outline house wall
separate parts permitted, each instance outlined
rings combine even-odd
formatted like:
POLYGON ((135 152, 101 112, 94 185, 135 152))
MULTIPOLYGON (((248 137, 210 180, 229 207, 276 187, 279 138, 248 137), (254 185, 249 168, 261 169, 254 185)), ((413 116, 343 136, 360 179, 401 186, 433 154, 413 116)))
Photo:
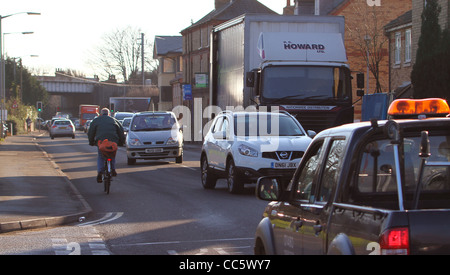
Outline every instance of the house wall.
POLYGON ((412 29, 411 25, 406 27, 398 28, 393 31, 389 32, 390 50, 390 61, 391 59, 390 70, 391 75, 390 78, 390 84, 391 92, 406 82, 410 82, 411 78, 411 74, 413 66, 412 59, 412 50, 411 53, 411 60, 406 60, 406 31, 412 29), (400 62, 397 64, 395 61, 396 35, 398 32, 401 36, 400 58, 400 62))
MULTIPOLYGON (((412 8, 412 4, 411 0, 400 0, 382 1, 380 6, 369 7, 366 0, 349 0, 333 11, 330 15, 338 15, 345 16, 346 25, 345 42, 350 67, 352 71, 358 71, 366 73, 367 69, 367 65, 365 59, 358 46, 358 42, 351 34, 350 29, 356 29, 366 22, 364 19, 368 17, 370 9, 375 9, 377 16, 377 27, 380 35, 379 39, 385 39, 386 41, 381 52, 383 58, 379 66, 380 74, 380 84, 383 92, 389 92, 389 57, 388 50, 389 44, 383 32, 383 26, 412 8)), ((370 72, 369 77, 369 93, 373 93, 375 89, 376 85, 374 76, 370 72)), ((355 119, 361 119, 361 100, 355 106, 355 119)), ((358 99, 356 95, 356 81, 353 81, 353 90, 354 102, 358 99)))

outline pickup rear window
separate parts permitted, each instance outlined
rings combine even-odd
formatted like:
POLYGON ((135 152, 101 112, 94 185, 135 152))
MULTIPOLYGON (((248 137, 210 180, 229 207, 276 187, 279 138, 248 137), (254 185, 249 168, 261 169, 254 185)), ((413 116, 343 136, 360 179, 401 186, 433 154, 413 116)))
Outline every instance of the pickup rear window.
MULTIPOLYGON (((386 202, 391 200, 388 195, 393 194, 397 194, 396 168, 394 162, 394 153, 393 146, 388 138, 381 140, 374 140, 367 143, 359 158, 359 169, 357 175, 356 187, 354 199, 358 201, 365 202, 361 204, 379 203, 385 198, 386 202)), ((435 201, 428 207, 441 207, 450 205, 450 167, 442 162, 450 162, 450 136, 430 136, 430 149, 431 155, 427 160, 428 163, 434 162, 438 165, 429 166, 425 166, 422 178, 422 188, 421 199, 431 199, 435 201), (439 197, 444 205, 437 205, 439 197)), ((404 139, 404 189, 406 208, 411 202, 417 185, 421 163, 421 158, 419 157, 420 141, 420 137, 408 137, 404 139)), ((395 196, 392 196, 392 206, 388 206, 389 202, 383 205, 387 208, 395 208, 396 202, 395 196)))

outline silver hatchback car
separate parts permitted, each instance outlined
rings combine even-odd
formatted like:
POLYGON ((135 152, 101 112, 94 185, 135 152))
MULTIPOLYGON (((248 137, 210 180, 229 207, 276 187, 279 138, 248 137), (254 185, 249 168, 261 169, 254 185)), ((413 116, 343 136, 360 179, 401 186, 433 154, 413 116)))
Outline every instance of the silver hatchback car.
POLYGON ((56 137, 72 137, 73 140, 75 137, 75 128, 72 122, 72 121, 65 119, 58 119, 60 120, 55 120, 50 128, 50 136, 52 140, 56 137))
POLYGON ((175 158, 176 163, 182 163, 183 159, 183 134, 175 114, 171 112, 142 112, 134 115, 130 124, 126 140, 126 145, 128 165, 132 165, 135 164, 137 159, 149 160, 156 159, 175 158))

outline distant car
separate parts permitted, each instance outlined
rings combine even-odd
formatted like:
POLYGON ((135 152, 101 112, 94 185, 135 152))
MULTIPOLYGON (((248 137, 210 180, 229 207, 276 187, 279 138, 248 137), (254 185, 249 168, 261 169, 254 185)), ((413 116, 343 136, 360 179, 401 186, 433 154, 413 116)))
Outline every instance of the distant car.
POLYGON ((74 121, 73 119, 74 126, 75 124, 75 129, 78 130, 83 130, 83 128, 80 124, 80 120, 79 119, 75 119, 74 121))
POLYGON ((124 131, 124 132, 125 137, 128 133, 130 124, 131 124, 132 117, 127 117, 125 118, 121 121, 121 125, 122 124, 124 131))
POLYGON ((182 163, 183 159, 183 137, 182 132, 174 113, 170 112, 140 112, 142 113, 137 113, 133 116, 126 139, 126 146, 128 165, 132 165, 136 163, 136 160, 141 159, 145 160, 156 159, 175 158, 176 163, 182 163))
POLYGON ((75 137, 75 128, 72 122, 72 121, 66 119, 63 119, 59 120, 55 120, 52 125, 50 129, 50 136, 52 140, 56 137, 72 137, 73 140, 75 137))
POLYGON ((287 113, 255 112, 231 112, 227 111, 219 114, 212 123, 210 129, 205 137, 200 160, 202 185, 206 189, 214 189, 218 178, 227 178, 229 193, 240 193, 246 183, 255 183, 259 177, 271 175, 281 176, 290 179, 314 135, 315 131, 305 131, 301 125, 294 117, 287 113))
POLYGON ((115 113, 114 114, 114 118, 120 121, 127 117, 131 117, 135 114, 134 113, 128 112, 117 112, 115 113))
POLYGON ((90 123, 91 125, 92 120, 87 120, 84 126, 83 127, 84 133, 87 133, 89 129, 90 123))

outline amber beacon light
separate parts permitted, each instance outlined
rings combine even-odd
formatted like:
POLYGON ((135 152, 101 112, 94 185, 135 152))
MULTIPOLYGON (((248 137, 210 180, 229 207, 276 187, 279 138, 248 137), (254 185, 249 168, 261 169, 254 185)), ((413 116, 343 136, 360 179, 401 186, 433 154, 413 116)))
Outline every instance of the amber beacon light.
POLYGON ((388 115, 397 117, 400 116, 415 116, 432 117, 430 116, 439 117, 444 117, 450 114, 450 109, 445 99, 437 98, 429 98, 427 99, 402 99, 394 100, 390 106, 388 110, 388 115))

